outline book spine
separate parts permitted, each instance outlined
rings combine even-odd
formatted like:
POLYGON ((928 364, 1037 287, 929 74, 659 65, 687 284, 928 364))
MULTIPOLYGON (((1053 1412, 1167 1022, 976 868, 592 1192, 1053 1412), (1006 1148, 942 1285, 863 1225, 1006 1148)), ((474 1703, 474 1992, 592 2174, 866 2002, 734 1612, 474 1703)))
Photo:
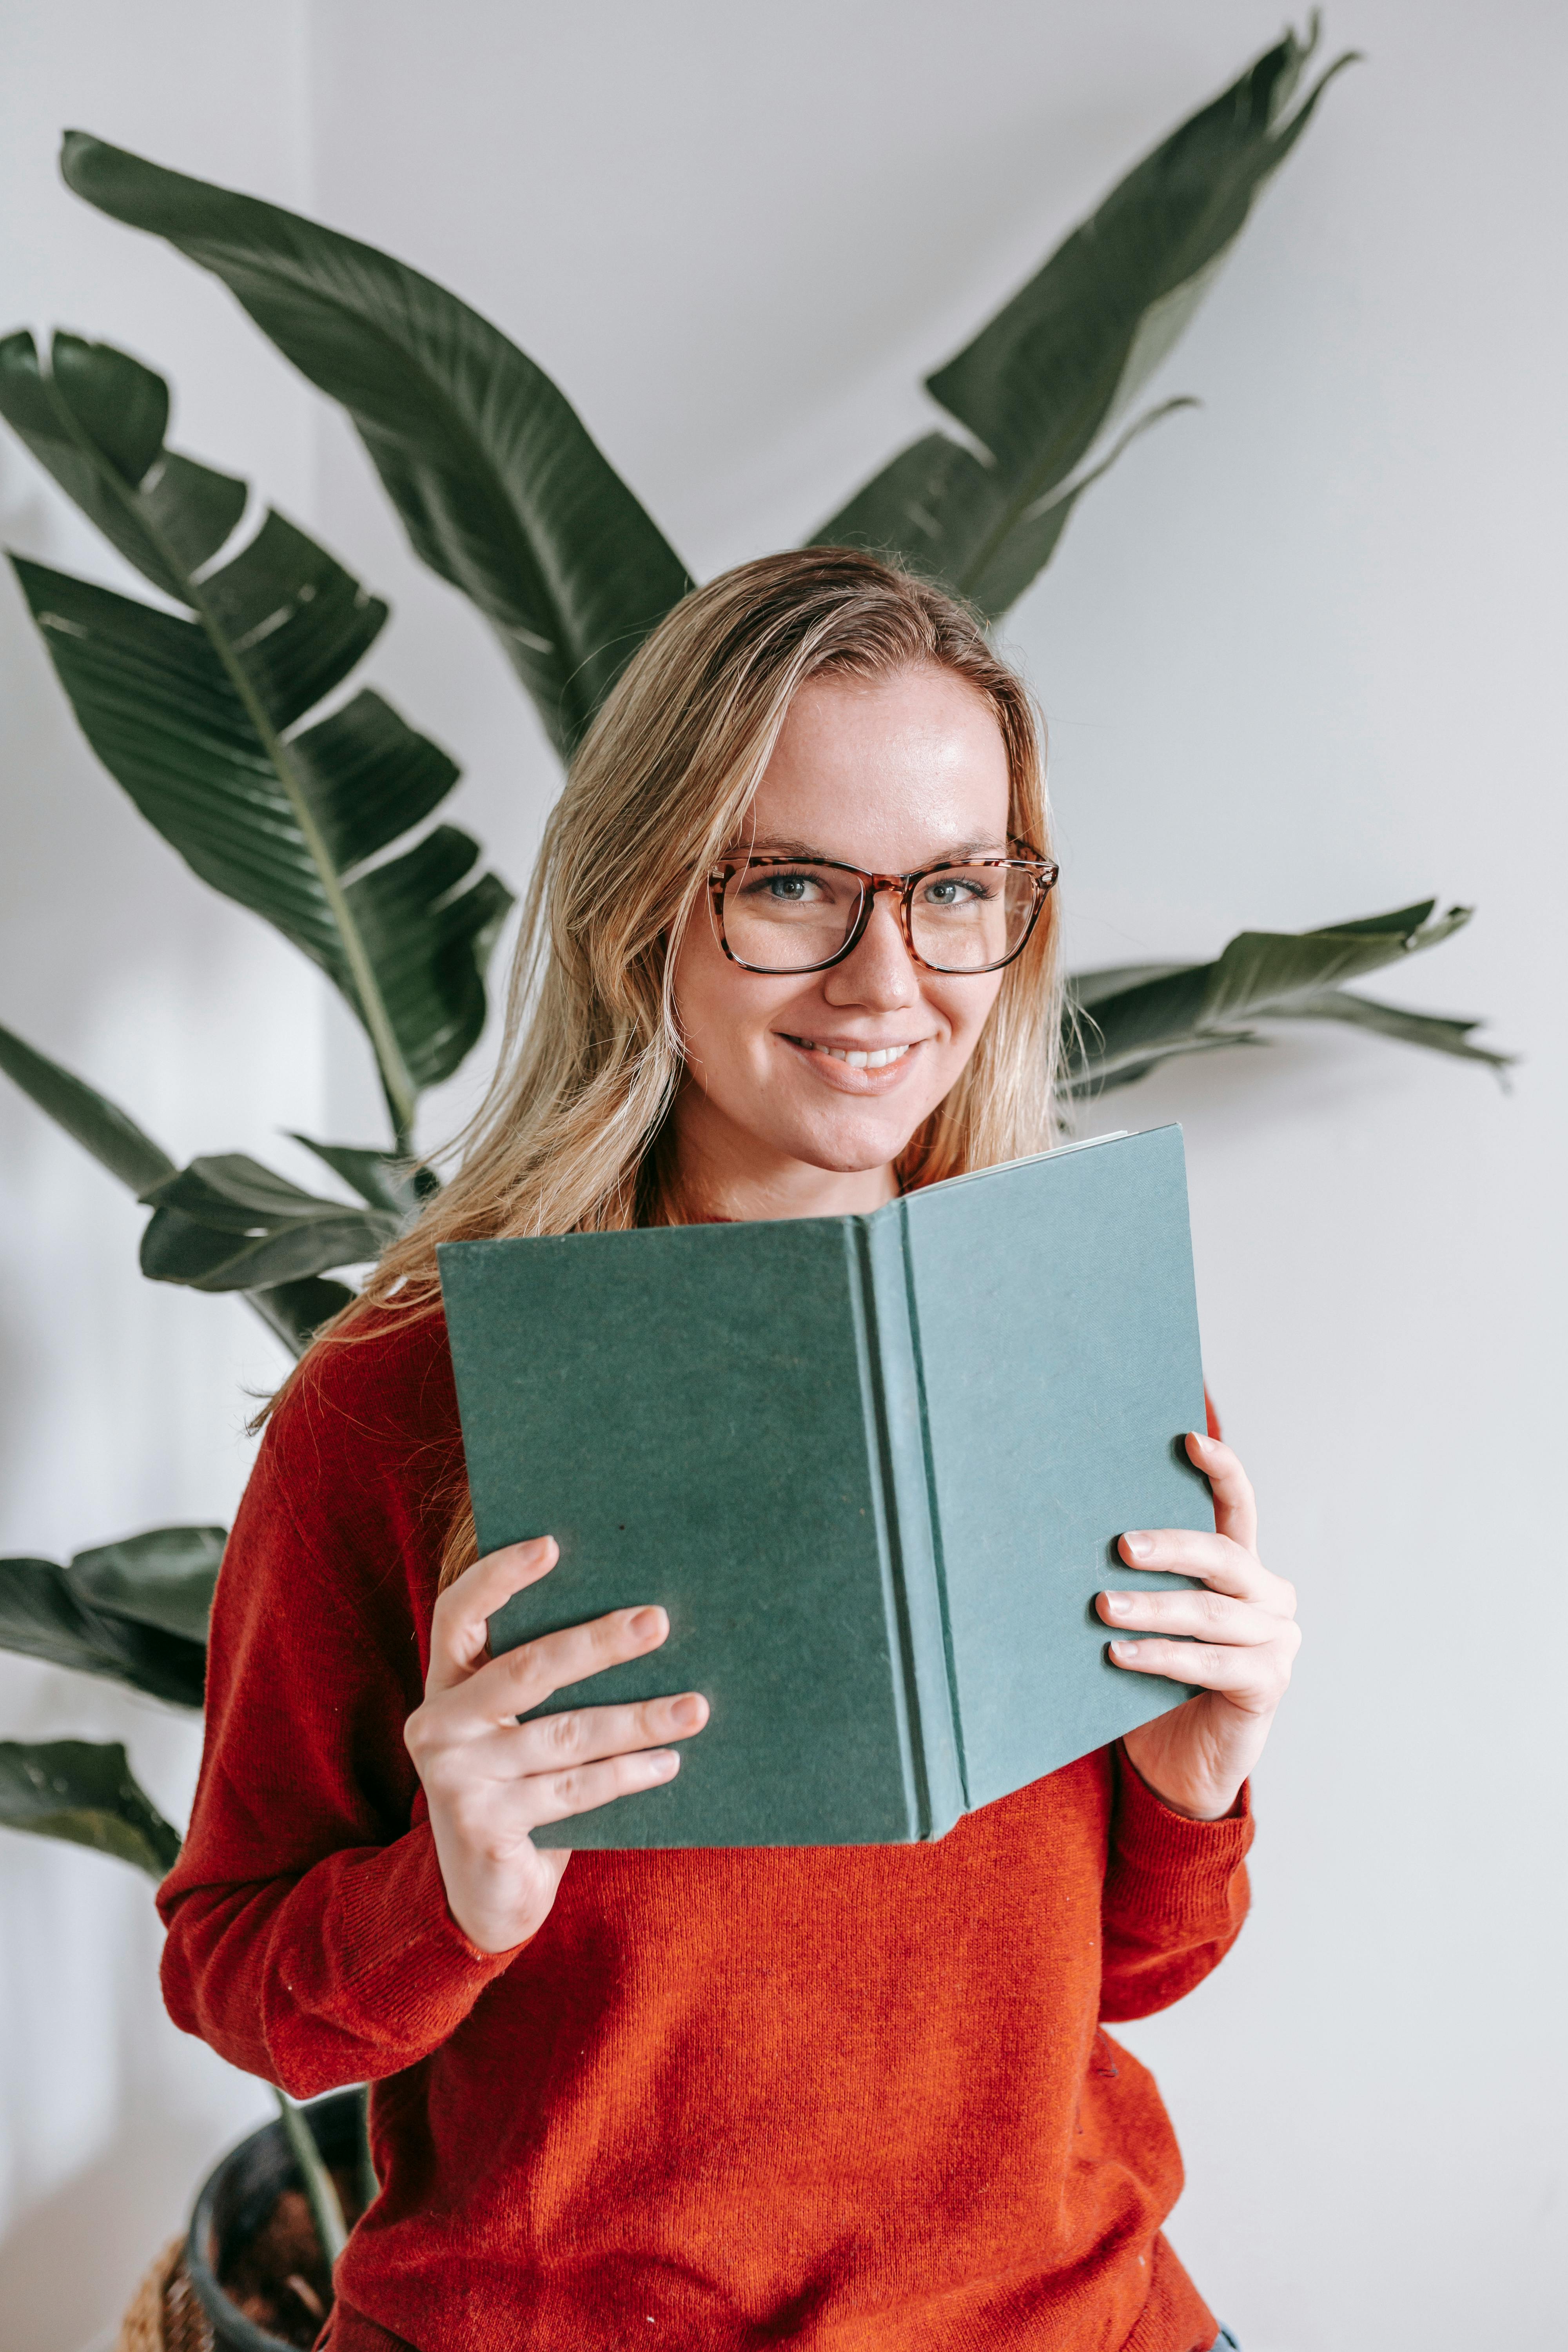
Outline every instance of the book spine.
POLYGON ((880 1532, 890 1648, 898 1675, 913 1837, 925 1840, 944 1835, 966 1809, 961 1749, 954 1707, 936 1524, 933 1517, 918 1350, 900 1205, 848 1221, 861 1316, 868 1433, 879 1471, 880 1532))

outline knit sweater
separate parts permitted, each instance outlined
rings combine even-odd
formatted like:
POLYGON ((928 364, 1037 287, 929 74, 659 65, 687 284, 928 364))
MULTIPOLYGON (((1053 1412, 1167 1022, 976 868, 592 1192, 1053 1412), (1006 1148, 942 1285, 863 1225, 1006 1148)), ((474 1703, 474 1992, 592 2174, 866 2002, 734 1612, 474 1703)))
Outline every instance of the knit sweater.
POLYGON ((593 2351, 636 2345, 717 2352, 1197 2352, 1216 2325, 1159 2232, 1183 2179, 1173 2135, 1151 2075, 1100 2027, 1165 2007, 1204 1979, 1237 1937, 1246 1907, 1247 1798, 1221 1822, 1194 1823, 1163 1806, 1116 1751, 1102 1750, 965 1818, 940 1843, 879 1848, 577 1853, 549 1917, 528 1944, 497 1956, 473 1947, 447 1909, 425 1801, 401 1734, 421 1696, 441 1542, 461 1480, 460 1442, 449 1360, 440 1321, 386 1316, 312 1362, 271 1422, 224 1559, 212 1624, 205 1753, 188 1841, 162 1894, 169 2011, 233 2063, 304 2096, 367 2077, 380 2194, 339 2262, 332 2352, 593 2351))

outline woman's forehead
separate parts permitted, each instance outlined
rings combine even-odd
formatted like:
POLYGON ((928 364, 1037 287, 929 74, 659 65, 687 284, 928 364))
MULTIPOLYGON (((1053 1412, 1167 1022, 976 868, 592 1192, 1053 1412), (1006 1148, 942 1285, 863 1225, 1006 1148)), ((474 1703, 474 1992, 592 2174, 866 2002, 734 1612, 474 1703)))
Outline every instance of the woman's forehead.
POLYGON ((1008 830, 1010 781, 1006 748, 990 703, 965 682, 941 669, 924 668, 880 680, 822 678, 812 681, 795 697, 751 806, 745 828, 747 838, 791 856, 814 850, 866 864, 898 856, 907 861, 1000 849, 1008 830), (858 842, 865 855, 854 857, 849 841, 858 842))

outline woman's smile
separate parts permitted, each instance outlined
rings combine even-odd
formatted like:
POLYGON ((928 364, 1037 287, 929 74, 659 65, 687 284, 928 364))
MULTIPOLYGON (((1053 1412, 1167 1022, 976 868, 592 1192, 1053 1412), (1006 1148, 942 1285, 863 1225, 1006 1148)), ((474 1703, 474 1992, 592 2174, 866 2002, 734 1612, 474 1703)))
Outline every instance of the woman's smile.
POLYGON ((831 1087, 857 1095, 879 1094, 890 1091, 910 1070, 925 1040, 920 1038, 884 1042, 842 1041, 808 1038, 777 1030, 773 1034, 831 1087))

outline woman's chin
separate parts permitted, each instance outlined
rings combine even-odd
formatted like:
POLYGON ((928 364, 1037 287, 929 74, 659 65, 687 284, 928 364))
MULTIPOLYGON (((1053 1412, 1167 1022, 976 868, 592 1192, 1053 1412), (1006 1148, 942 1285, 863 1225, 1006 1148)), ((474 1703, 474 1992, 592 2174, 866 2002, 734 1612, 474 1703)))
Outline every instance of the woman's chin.
POLYGON ((918 1117, 877 1118, 863 1111, 859 1116, 805 1121, 786 1138, 778 1139, 796 1160, 827 1172, 845 1175, 865 1173, 888 1166, 900 1157, 926 1113, 922 1110, 918 1117))

